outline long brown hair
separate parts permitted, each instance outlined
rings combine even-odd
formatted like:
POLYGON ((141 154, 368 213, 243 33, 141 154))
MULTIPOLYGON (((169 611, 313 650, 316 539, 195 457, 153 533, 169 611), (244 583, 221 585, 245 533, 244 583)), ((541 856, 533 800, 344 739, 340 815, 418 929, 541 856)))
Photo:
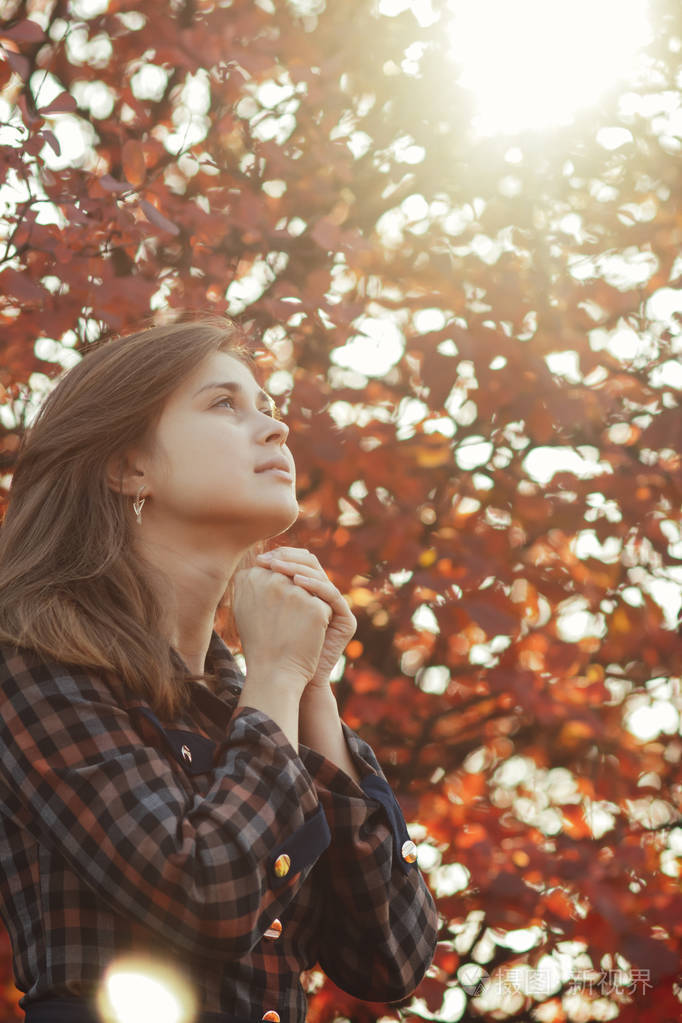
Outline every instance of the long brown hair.
MULTIPOLYGON (((161 633, 162 607, 150 565, 143 564, 132 548, 133 515, 131 498, 112 490, 107 478, 107 462, 152 431, 168 398, 205 356, 221 349, 244 361, 255 376, 257 367, 241 329, 225 316, 178 314, 192 320, 152 325, 123 336, 112 335, 86 349, 82 360, 62 375, 22 437, 0 534, 0 643, 30 648, 45 658, 102 670, 119 698, 127 691, 146 700, 161 713, 172 717, 187 704, 187 688, 178 674, 169 642, 161 633)), ((248 551, 240 566, 254 562, 248 551)))

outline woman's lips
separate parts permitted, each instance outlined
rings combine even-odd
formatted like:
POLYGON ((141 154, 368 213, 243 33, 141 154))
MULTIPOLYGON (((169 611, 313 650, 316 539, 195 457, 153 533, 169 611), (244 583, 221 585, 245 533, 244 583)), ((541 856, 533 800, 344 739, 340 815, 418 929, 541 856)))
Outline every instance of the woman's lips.
POLYGON ((288 470, 277 468, 271 468, 269 469, 261 470, 259 474, 262 475, 272 475, 293 483, 293 477, 288 470))

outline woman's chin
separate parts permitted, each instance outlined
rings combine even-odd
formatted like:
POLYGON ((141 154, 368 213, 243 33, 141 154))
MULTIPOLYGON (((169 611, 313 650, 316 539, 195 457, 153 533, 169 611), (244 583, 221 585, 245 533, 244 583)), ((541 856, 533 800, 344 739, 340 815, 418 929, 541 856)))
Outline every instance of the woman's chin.
POLYGON ((264 540, 279 535, 289 529, 298 520, 300 513, 300 509, 296 500, 293 498, 288 508, 283 504, 278 510, 270 506, 267 516, 264 515, 262 521, 262 531, 259 529, 260 539, 264 540))

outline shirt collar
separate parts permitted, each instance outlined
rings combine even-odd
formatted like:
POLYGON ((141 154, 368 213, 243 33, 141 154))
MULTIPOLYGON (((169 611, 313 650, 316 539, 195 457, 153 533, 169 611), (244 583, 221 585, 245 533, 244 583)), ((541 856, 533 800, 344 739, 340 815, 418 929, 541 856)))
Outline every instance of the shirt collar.
MULTIPOLYGON (((217 680, 215 694, 221 697, 225 695, 238 696, 240 692, 244 681, 244 677, 232 653, 217 632, 213 628, 208 648, 205 663, 206 672, 215 674, 217 680)), ((190 674, 189 667, 176 649, 171 646, 171 659, 181 674, 190 674)), ((207 688, 199 683, 193 683, 191 681, 187 684, 193 684, 202 690, 207 688)))
POLYGON ((214 629, 209 644, 206 660, 206 669, 214 673, 217 678, 215 695, 223 699, 227 699, 231 702, 236 700, 240 694, 245 678, 238 665, 235 658, 223 640, 214 629))
MULTIPOLYGON (((193 703, 215 723, 225 725, 231 717, 242 689, 245 678, 230 650, 214 629, 211 636, 205 662, 205 670, 217 676, 213 689, 193 680, 188 680, 185 684, 191 687, 193 703)), ((171 657, 180 674, 189 674, 189 668, 175 648, 171 646, 171 657)))

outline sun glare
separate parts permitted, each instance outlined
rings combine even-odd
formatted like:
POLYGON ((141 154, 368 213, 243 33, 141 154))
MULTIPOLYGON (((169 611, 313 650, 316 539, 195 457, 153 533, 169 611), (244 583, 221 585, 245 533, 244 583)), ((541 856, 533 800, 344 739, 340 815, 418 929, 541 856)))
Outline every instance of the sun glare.
POLYGON ((101 1017, 105 1023, 193 1023, 196 1017, 196 1001, 193 993, 185 979, 179 976, 177 972, 155 961, 131 956, 116 960, 107 970, 99 991, 98 1008, 101 1017))
POLYGON ((647 0, 476 0, 451 0, 450 32, 454 58, 460 69, 459 82, 474 94, 477 115, 473 126, 480 136, 539 130, 554 125, 570 123, 576 111, 594 102, 610 86, 636 71, 638 51, 651 40, 647 0))

